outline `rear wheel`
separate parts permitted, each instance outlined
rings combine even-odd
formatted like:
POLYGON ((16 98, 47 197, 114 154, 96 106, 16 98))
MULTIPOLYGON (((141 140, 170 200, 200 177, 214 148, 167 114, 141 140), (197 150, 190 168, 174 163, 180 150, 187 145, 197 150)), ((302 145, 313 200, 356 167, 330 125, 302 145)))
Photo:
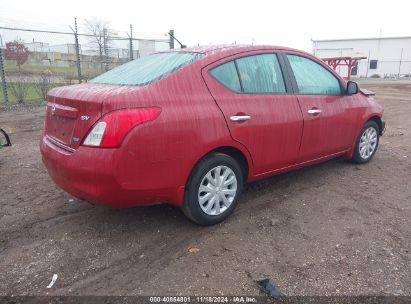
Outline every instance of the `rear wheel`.
POLYGON ((201 225, 214 225, 226 219, 233 211, 237 205, 243 188, 243 178, 241 169, 237 162, 231 157, 225 154, 219 153, 215 153, 205 157, 199 162, 193 170, 187 185, 184 201, 182 208, 185 215, 195 222, 201 225))
POLYGON ((379 128, 376 122, 372 121, 368 121, 363 127, 358 138, 357 139, 355 149, 353 154, 352 161, 358 163, 365 163, 371 160, 377 150, 379 142, 379 128))

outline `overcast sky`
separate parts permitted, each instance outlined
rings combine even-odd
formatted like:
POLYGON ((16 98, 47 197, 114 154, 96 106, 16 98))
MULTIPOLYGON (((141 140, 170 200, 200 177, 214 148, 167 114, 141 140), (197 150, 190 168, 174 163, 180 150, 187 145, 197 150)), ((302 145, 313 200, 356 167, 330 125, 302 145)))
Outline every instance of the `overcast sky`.
POLYGON ((73 22, 73 17, 77 17, 81 23, 83 19, 95 17, 109 21, 111 27, 121 35, 125 35, 131 22, 135 30, 135 34, 144 38, 165 38, 164 33, 173 28, 177 37, 185 44, 190 45, 246 43, 281 45, 311 51, 311 39, 366 37, 393 36, 411 36, 411 1, 386 0, 362 1, 358 0, 336 1, 307 1, 285 0, 281 1, 255 0, 220 1, 208 0, 199 1, 138 0, 117 1, 91 0, 71 0, 67 1, 45 0, 30 1, 0 0, 0 26, 48 29, 67 31, 73 22))

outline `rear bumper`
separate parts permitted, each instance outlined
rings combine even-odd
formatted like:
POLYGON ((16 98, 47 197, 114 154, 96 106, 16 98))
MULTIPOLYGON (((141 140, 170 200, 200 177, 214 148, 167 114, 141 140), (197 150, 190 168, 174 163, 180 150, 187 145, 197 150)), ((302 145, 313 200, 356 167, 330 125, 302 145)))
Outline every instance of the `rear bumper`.
POLYGON ((47 169, 49 174, 55 183, 65 191, 81 200, 85 200, 93 204, 97 204, 117 208, 123 208, 136 206, 156 204, 162 202, 174 203, 177 199, 177 193, 181 193, 182 189, 160 189, 153 185, 145 189, 127 187, 120 181, 125 179, 120 176, 119 178, 116 163, 116 154, 119 153, 119 149, 101 149, 81 146, 73 152, 69 152, 51 142, 44 136, 41 141, 40 147, 43 161, 47 169))

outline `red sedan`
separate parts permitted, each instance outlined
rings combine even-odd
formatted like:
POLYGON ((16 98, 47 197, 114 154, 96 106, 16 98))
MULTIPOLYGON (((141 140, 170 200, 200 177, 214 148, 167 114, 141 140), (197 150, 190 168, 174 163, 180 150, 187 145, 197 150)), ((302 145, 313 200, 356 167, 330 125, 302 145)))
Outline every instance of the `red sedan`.
POLYGON ((179 206, 190 219, 202 225, 216 224, 229 216, 237 205, 245 182, 249 182, 344 155, 358 164, 370 161, 377 150, 380 135, 384 132, 383 108, 373 100, 371 92, 360 90, 355 82, 345 81, 320 60, 307 53, 288 48, 269 46, 224 46, 208 48, 194 48, 153 54, 130 62, 94 78, 89 83, 56 88, 48 92, 45 125, 41 141, 42 157, 50 175, 57 185, 79 199, 112 207, 127 207, 165 202, 179 206))

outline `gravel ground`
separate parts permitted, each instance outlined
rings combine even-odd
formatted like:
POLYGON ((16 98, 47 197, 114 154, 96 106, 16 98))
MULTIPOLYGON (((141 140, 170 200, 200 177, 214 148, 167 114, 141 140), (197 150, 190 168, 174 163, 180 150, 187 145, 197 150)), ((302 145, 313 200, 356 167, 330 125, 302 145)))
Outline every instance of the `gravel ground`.
POLYGON ((178 209, 166 205, 120 210, 93 206, 76 200, 57 188, 50 179, 41 161, 38 147, 40 132, 43 125, 44 107, 33 107, 29 110, 0 108, 0 126, 8 131, 14 146, 0 150, 0 295, 231 295, 236 294, 261 295, 254 280, 270 278, 284 295, 411 295, 411 140, 411 81, 366 81, 361 86, 377 92, 376 99, 385 107, 386 133, 381 140, 379 150, 372 161, 365 165, 354 165, 343 159, 339 159, 267 179, 247 186, 238 209, 225 223, 212 227, 199 227, 188 221, 178 209), (55 286, 46 289, 54 273, 58 275, 55 286))

